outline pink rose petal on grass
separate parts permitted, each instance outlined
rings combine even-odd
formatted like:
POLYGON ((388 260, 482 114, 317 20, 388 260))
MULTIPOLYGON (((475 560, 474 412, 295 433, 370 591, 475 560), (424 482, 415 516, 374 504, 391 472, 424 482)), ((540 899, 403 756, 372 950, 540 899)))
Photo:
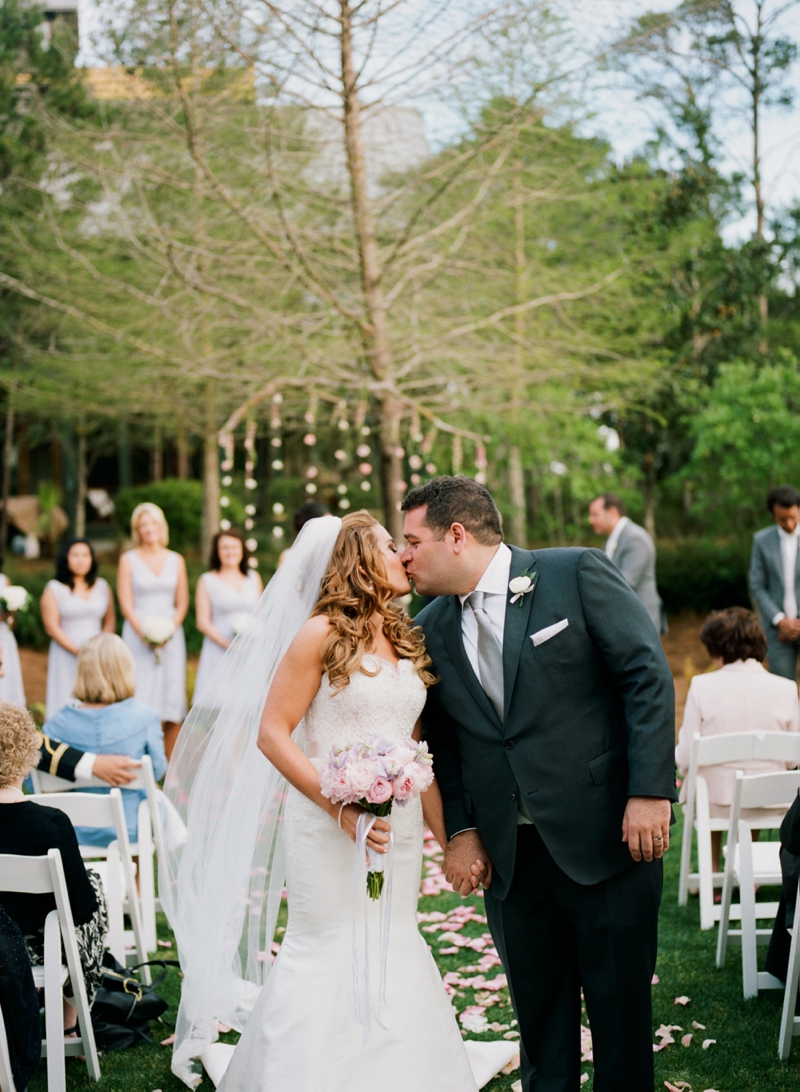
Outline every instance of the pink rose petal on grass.
POLYGON ((681 1043, 684 1048, 688 1048, 690 1046, 693 1036, 692 1032, 684 1035, 681 1039, 681 1043))
POLYGON ((712 1039, 705 1039, 702 1044, 702 1049, 705 1050, 709 1049, 710 1046, 716 1044, 716 1040, 712 1039))
POLYGON ((660 980, 658 975, 654 974, 652 977, 651 982, 652 985, 655 985, 659 984, 660 980))
POLYGON ((454 955, 459 953, 460 949, 454 946, 455 947, 439 948, 439 955, 454 955))
POLYGON ((697 1030, 706 1030, 706 1026, 696 1021, 692 1021, 692 1026, 697 1030))
POLYGON ((674 1003, 677 1005, 685 1006, 689 1004, 691 1000, 688 996, 679 996, 681 997, 676 997, 674 1003))

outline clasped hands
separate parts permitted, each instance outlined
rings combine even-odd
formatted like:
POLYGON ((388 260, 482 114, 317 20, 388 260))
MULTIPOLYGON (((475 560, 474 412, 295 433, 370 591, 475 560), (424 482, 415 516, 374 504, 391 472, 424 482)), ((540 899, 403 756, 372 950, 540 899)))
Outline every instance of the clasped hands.
POLYGON ((779 640, 789 643, 800 639, 800 619, 784 617, 778 621, 777 627, 779 640))
MULTIPOLYGON (((645 797, 631 797, 628 801, 622 822, 622 841, 627 844, 633 860, 637 862, 660 859, 669 847, 671 806, 668 799, 645 797)), ((444 873, 453 890, 465 897, 481 886, 489 888, 492 878, 492 864, 477 830, 466 830, 449 839, 444 856, 444 873)))

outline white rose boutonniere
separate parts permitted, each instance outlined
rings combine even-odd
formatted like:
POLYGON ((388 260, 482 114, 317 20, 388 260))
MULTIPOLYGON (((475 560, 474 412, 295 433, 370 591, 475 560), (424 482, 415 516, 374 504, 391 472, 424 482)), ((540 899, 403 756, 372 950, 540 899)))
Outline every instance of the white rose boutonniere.
POLYGON ((523 597, 534 590, 535 584, 536 572, 529 571, 511 579, 509 583, 509 591, 512 593, 511 604, 519 603, 520 608, 523 604, 523 597))

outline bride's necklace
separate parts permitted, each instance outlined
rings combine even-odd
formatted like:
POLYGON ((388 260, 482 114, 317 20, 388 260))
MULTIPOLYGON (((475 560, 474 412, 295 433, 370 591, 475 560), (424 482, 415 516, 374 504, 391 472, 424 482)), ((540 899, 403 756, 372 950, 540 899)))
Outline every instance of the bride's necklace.
POLYGON ((0 788, 0 803, 14 803, 25 799, 25 794, 20 790, 13 786, 9 786, 0 788))

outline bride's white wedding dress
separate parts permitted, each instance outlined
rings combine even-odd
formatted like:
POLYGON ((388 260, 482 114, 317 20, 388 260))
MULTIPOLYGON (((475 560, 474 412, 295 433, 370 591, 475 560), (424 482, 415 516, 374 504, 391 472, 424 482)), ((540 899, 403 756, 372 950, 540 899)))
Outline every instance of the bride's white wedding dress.
MULTIPOLYGON (((370 1092, 475 1092, 477 1085, 451 1004, 430 952, 419 931, 416 917, 422 862, 423 823, 420 799, 392 810, 394 837, 393 877, 384 1006, 379 1005, 381 905, 387 894, 374 903, 365 899, 363 869, 354 890, 355 845, 318 806, 290 787, 286 803, 284 829, 287 865, 288 923, 280 949, 219 1088, 221 1092, 370 1092), (364 912, 368 918, 370 1032, 366 1038, 356 1015, 353 976, 353 924, 355 918, 360 968, 364 967, 364 912)), ((393 664, 374 656, 366 656, 366 666, 378 674, 354 673, 347 688, 334 695, 326 675, 305 716, 306 749, 314 765, 321 766, 332 745, 347 745, 374 734, 391 740, 409 737, 425 702, 425 690, 410 661, 393 664)), ((494 1073, 508 1060, 507 1056, 491 1069, 494 1073)), ((480 1045, 508 1048, 509 1043, 480 1045)))

